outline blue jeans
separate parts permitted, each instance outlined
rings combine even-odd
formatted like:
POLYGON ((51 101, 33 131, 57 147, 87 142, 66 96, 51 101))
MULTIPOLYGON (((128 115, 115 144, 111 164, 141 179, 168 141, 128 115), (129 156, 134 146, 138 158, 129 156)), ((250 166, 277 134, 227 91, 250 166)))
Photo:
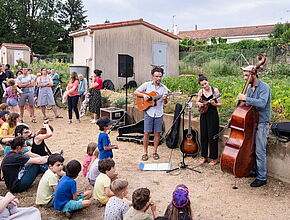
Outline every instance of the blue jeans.
POLYGON ((20 180, 19 184, 18 184, 16 189, 12 191, 17 192, 22 192, 29 188, 32 184, 39 173, 45 172, 45 167, 47 171, 47 164, 43 165, 33 164, 29 164, 26 168, 23 175, 20 180))
POLYGON ((256 148, 255 152, 256 156, 255 171, 257 175, 257 179, 264 181, 267 177, 267 169, 266 156, 267 138, 269 131, 269 124, 268 122, 258 123, 258 129, 256 133, 256 139, 255 137, 256 144, 256 148))

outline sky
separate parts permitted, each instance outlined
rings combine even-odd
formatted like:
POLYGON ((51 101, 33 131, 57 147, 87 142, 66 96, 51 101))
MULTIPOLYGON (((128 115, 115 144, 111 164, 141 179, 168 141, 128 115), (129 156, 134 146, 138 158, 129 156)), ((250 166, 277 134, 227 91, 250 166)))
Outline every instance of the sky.
POLYGON ((83 0, 84 7, 89 20, 88 25, 104 23, 106 20, 113 22, 132 20, 143 18, 144 20, 165 30, 172 31, 173 25, 177 25, 179 31, 194 30, 196 25, 198 30, 205 29, 259 25, 282 23, 290 20, 290 0, 83 0))

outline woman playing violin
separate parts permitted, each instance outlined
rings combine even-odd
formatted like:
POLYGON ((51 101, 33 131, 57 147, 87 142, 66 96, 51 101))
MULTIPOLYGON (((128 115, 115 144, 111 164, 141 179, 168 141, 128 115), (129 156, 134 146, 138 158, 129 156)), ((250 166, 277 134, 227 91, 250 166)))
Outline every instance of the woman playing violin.
POLYGON ((218 89, 211 86, 210 85, 207 78, 203 74, 199 74, 198 82, 201 87, 198 93, 198 95, 196 100, 196 104, 199 108, 201 113, 200 118, 200 130, 201 138, 200 136, 201 146, 201 152, 202 160, 199 162, 202 164, 208 162, 209 157, 212 161, 209 164, 213 166, 218 163, 218 138, 213 138, 219 131, 219 118, 218 114, 217 107, 220 107, 222 103, 220 98, 216 98, 219 94, 218 89), (209 147, 209 156, 208 153, 208 145, 209 147))

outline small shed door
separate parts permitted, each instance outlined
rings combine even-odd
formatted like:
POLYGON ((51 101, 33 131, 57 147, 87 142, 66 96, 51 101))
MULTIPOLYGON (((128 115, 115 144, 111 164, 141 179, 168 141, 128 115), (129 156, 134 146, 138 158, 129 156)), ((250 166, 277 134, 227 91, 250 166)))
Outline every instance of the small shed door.
POLYGON ((152 45, 152 65, 160 66, 164 69, 165 75, 167 72, 167 52, 168 44, 166 43, 154 42, 152 45))
POLYGON ((14 50, 14 65, 17 65, 17 60, 24 60, 24 58, 23 51, 18 50, 14 50))

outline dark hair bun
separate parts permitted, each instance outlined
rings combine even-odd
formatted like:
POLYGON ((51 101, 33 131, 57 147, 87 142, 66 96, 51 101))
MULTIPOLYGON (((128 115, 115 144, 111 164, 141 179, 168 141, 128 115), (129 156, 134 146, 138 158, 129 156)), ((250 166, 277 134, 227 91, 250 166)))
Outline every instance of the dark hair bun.
POLYGON ((200 83, 200 82, 205 80, 208 81, 208 80, 203 74, 199 74, 198 83, 200 83))

